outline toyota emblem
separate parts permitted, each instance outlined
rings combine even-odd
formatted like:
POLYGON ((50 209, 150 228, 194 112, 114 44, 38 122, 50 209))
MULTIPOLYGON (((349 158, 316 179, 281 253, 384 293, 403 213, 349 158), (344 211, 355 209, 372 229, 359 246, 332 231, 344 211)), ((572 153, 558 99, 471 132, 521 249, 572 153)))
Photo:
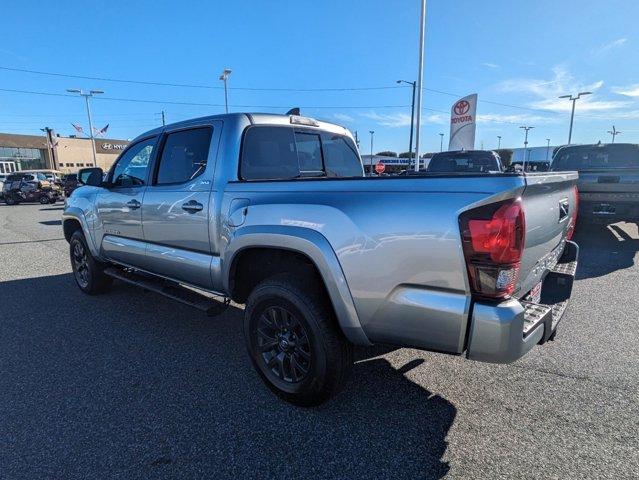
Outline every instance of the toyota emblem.
POLYGON ((466 114, 469 110, 470 109, 470 105, 468 101, 464 100, 460 100, 454 105, 453 109, 455 114, 458 115, 462 115, 466 114))

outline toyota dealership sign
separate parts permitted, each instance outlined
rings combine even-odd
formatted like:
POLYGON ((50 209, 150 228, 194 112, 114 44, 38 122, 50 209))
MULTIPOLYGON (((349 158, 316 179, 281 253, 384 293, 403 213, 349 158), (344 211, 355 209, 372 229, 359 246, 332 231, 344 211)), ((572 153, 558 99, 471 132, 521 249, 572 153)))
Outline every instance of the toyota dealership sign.
POLYGON ((472 94, 459 100, 452 106, 451 113, 451 120, 449 150, 470 150, 474 149, 476 125, 476 116, 477 94, 472 94))

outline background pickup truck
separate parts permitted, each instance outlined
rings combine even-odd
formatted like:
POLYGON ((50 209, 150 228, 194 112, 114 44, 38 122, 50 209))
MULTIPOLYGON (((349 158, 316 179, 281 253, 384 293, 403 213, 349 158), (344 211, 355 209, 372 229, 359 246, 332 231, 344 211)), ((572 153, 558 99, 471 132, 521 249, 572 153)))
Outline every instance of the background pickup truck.
POLYGON ((559 149, 554 155, 551 171, 578 171, 579 175, 578 186, 580 205, 579 217, 588 220, 598 219, 609 222, 622 220, 639 221, 639 144, 599 144, 593 145, 565 146, 559 149))
POLYGON ((295 115, 235 114, 193 119, 147 132, 130 143, 103 180, 101 169, 82 169, 79 175, 82 186, 67 199, 62 228, 69 243, 72 267, 78 287, 89 294, 104 291, 114 278, 152 290, 215 314, 231 300, 245 305, 244 330, 249 357, 267 386, 287 401, 305 406, 320 404, 338 391, 351 366, 353 346, 383 343, 448 353, 486 362, 513 362, 539 343, 552 339, 570 296, 579 248, 569 240, 576 216, 576 173, 531 174, 428 174, 418 177, 366 178, 351 134, 342 127, 295 115))

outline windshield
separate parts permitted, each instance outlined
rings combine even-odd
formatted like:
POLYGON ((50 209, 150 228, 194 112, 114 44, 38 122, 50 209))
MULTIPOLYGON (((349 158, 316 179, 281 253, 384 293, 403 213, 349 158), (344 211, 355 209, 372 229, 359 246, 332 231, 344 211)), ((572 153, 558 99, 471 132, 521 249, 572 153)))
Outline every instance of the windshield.
POLYGON ((441 173, 456 172, 473 172, 478 173, 483 172, 496 171, 500 170, 497 159, 490 152, 469 152, 467 153, 440 153, 433 156, 428 166, 427 172, 437 172, 441 173))
POLYGON ((552 169, 556 171, 569 170, 578 170, 620 168, 639 168, 639 145, 623 144, 616 145, 594 146, 584 146, 566 147, 559 150, 553 160, 552 169))

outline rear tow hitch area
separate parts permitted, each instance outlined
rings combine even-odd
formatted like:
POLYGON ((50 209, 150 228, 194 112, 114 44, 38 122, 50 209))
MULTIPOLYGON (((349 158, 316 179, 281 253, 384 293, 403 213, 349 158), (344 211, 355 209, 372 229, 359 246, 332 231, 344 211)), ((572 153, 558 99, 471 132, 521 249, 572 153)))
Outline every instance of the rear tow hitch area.
POLYGON ((524 338, 542 324, 544 325, 544 332, 539 344, 554 340, 557 326, 563 315, 568 304, 571 294, 577 267, 578 247, 574 242, 566 242, 566 246, 560 260, 544 279, 539 304, 526 301, 521 302, 525 309, 524 320, 524 338))

